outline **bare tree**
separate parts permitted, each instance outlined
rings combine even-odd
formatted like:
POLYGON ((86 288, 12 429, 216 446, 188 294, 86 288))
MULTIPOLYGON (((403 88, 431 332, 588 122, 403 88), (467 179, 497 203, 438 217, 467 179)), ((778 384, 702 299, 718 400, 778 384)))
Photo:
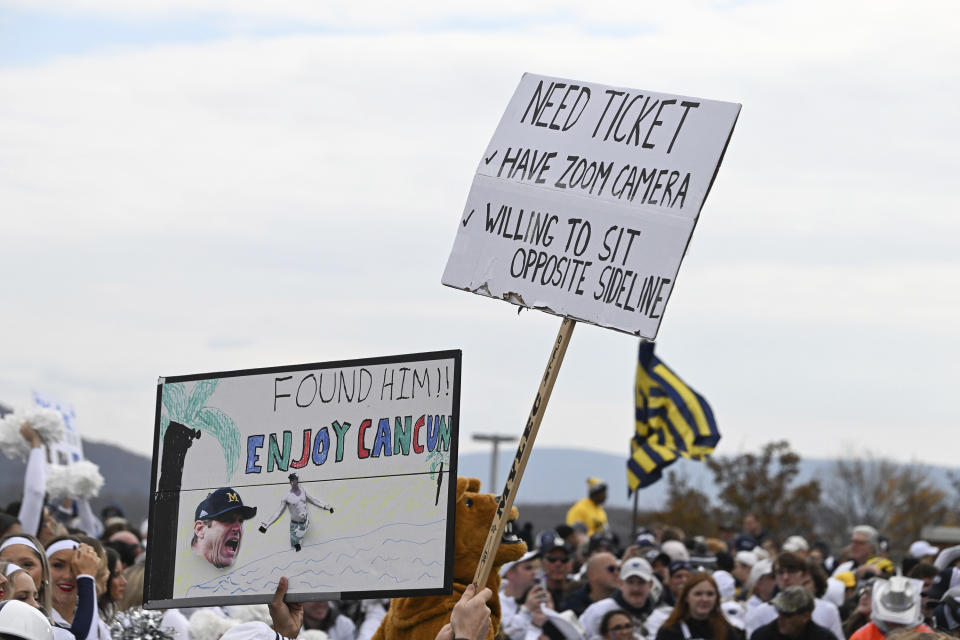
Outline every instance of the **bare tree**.
POLYGON ((949 471, 947 476, 953 491, 951 498, 951 508, 952 516, 947 524, 955 525, 959 523, 960 513, 960 472, 949 471))
POLYGON ((759 454, 747 453, 732 457, 710 458, 707 463, 714 475, 719 491, 719 499, 727 511, 740 518, 749 513, 754 513, 774 535, 778 537, 800 531, 811 533, 815 531, 813 514, 820 497, 820 485, 816 479, 802 484, 797 484, 800 456, 792 451, 786 441, 766 443, 759 454))
POLYGON ((662 520, 668 525, 680 528, 689 534, 710 535, 715 534, 718 525, 715 511, 711 506, 709 497, 697 489, 689 485, 685 477, 674 471, 669 471, 667 497, 664 511, 657 514, 658 518, 662 520))
POLYGON ((928 467, 918 464, 900 464, 866 453, 863 457, 837 460, 828 482, 824 500, 824 516, 835 538, 842 539, 852 527, 861 524, 868 524, 876 528, 889 539, 893 548, 904 548, 919 537, 923 526, 943 524, 950 512, 946 494, 930 483, 928 467))

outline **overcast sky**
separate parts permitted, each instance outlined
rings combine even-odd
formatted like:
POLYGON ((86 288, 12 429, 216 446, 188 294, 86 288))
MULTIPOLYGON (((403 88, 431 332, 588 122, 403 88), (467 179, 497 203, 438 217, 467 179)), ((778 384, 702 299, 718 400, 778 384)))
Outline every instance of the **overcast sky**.
MULTIPOLYGON (((960 75, 960 8, 951 2, 576 2, 394 3, 177 0, 0 2, 0 403, 28 405, 32 389, 73 404, 83 436, 150 453, 157 377, 454 348, 463 349, 461 450, 478 450, 469 435, 480 432, 520 433, 561 320, 440 285, 474 171, 523 72, 742 103, 742 111, 723 164, 700 216, 661 327, 657 353, 711 402, 723 437, 717 453, 733 454, 786 438, 802 455, 826 457, 869 451, 899 460, 954 464, 958 415, 954 386, 960 378, 960 222, 957 211, 960 75)), ((581 323, 575 332, 537 444, 625 452, 633 429, 633 383, 637 338, 581 323)))

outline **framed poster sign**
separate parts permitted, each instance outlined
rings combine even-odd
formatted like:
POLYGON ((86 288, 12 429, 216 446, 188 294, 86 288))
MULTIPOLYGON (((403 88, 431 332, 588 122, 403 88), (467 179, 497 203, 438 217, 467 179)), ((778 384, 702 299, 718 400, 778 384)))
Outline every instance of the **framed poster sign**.
POLYGON ((434 595, 451 591, 459 411, 461 352, 454 350, 162 378, 158 381, 145 590, 145 608, 269 602, 281 575, 289 579, 288 601, 434 595))

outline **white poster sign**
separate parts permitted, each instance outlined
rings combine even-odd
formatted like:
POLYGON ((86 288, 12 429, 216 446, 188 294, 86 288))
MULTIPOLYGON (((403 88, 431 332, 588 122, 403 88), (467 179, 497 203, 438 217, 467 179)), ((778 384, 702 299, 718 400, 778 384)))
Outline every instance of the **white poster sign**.
POLYGON ((59 442, 48 444, 47 449, 48 462, 54 464, 65 465, 84 460, 82 441, 76 422, 76 413, 73 406, 56 400, 35 391, 33 393, 34 403, 37 407, 52 409, 58 412, 63 419, 65 428, 63 438, 59 442))
POLYGON ((145 601, 150 608, 269 602, 280 576, 288 577, 291 600, 373 598, 443 594, 451 589, 461 355, 458 350, 356 360, 165 378, 158 385, 145 601))
POLYGON ((721 161, 741 108, 738 104, 524 74, 479 165, 458 226, 455 242, 442 279, 445 285, 648 338, 654 339, 692 231, 721 161))

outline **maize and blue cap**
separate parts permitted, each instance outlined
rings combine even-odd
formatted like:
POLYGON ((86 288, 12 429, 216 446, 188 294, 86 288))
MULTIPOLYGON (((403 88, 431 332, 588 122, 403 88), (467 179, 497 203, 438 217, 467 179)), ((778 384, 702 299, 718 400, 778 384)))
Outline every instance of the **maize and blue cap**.
POLYGON ((211 493, 197 506, 195 513, 195 520, 218 519, 231 512, 239 511, 242 519, 245 520, 254 518, 257 512, 257 507, 245 506, 238 492, 226 486, 211 493))

